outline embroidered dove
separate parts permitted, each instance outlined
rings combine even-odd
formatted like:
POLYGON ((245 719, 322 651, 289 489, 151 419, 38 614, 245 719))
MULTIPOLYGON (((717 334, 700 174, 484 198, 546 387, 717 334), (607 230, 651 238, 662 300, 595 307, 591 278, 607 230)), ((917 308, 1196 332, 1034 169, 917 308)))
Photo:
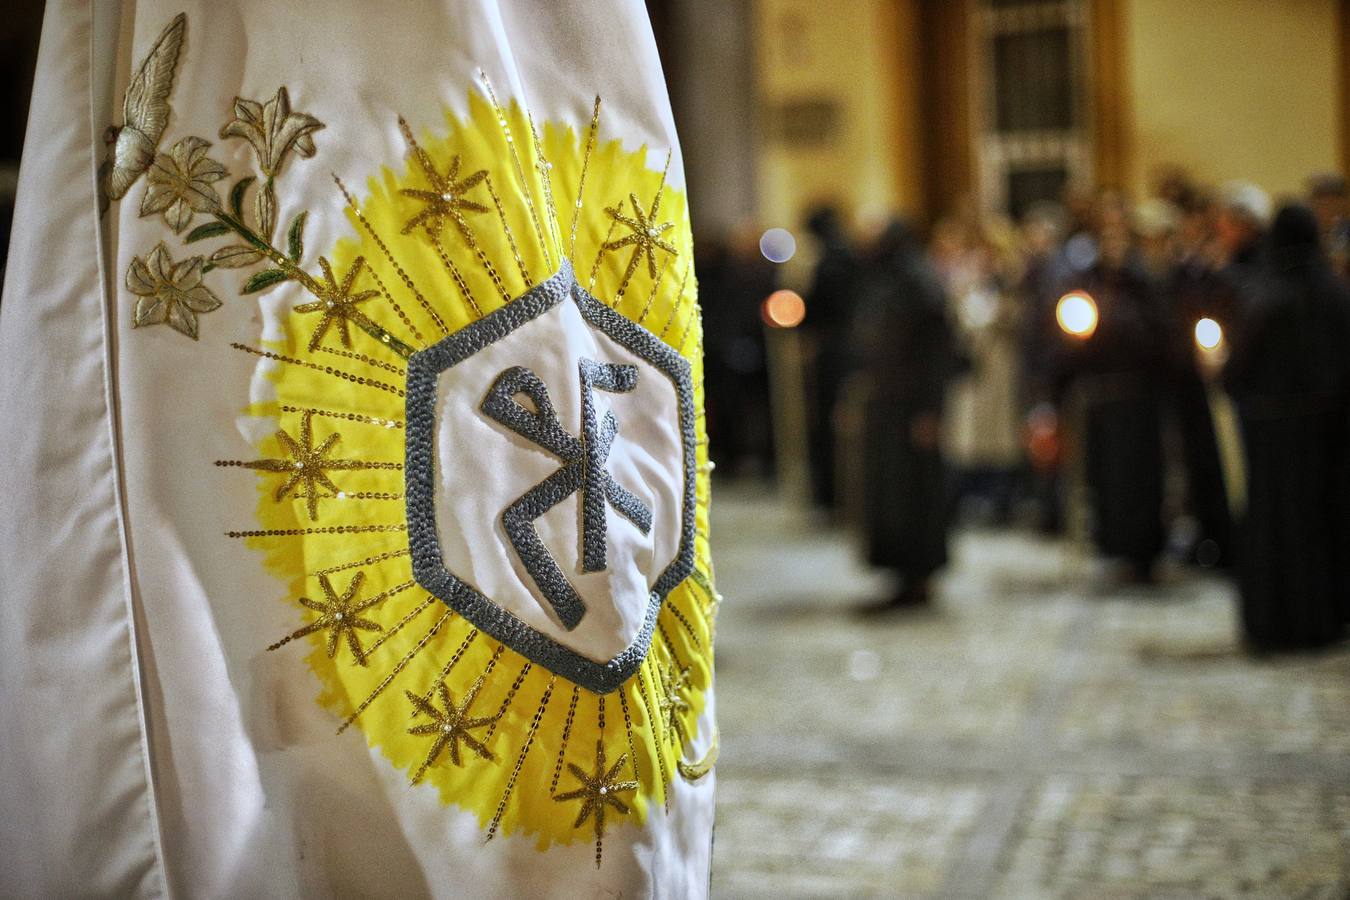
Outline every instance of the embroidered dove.
POLYGON ((166 27, 136 73, 126 91, 123 107, 123 125, 109 127, 105 135, 108 151, 99 171, 100 197, 100 213, 105 212, 111 200, 123 197, 134 183, 153 163, 157 146, 166 127, 170 109, 168 102, 185 30, 185 15, 180 13, 166 27))

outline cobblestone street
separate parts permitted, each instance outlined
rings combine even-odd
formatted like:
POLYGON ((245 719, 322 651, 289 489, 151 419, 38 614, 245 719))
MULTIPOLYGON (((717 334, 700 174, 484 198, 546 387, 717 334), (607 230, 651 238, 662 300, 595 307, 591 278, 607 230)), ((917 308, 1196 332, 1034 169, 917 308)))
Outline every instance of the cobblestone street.
POLYGON ((1232 593, 1226 582, 1183 572, 1166 573, 1160 588, 1101 591, 1091 560, 1080 550, 1017 532, 969 531, 961 535, 934 609, 880 620, 861 619, 853 607, 884 595, 889 585, 858 565, 846 535, 818 528, 767 493, 724 485, 712 503, 718 585, 725 598, 718 625, 718 706, 722 737, 714 892, 718 898, 852 897, 1037 898, 1350 897, 1350 651, 1255 661, 1238 649, 1232 593))

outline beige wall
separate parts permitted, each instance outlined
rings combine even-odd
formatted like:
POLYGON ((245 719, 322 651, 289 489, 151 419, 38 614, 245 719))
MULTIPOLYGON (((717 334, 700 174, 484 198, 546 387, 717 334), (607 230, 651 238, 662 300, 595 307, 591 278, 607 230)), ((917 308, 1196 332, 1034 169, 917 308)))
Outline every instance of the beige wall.
POLYGON ((853 213, 870 219, 892 209, 917 212, 921 186, 917 129, 907 126, 917 116, 917 55, 914 48, 915 0, 834 0, 826 5, 817 0, 754 0, 757 107, 770 117, 783 101, 829 97, 840 105, 840 130, 825 147, 786 146, 773 135, 771 124, 762 130, 758 178, 759 217, 763 225, 780 225, 797 230, 804 212, 820 201, 837 202, 853 213))
POLYGON ((1158 164, 1179 163, 1204 180, 1215 183, 1236 178, 1251 180, 1277 195, 1302 192, 1308 174, 1338 168, 1340 121, 1337 97, 1339 69, 1339 24, 1337 0, 1129 0, 1125 7, 1126 66, 1133 119, 1128 187, 1142 194, 1158 164))

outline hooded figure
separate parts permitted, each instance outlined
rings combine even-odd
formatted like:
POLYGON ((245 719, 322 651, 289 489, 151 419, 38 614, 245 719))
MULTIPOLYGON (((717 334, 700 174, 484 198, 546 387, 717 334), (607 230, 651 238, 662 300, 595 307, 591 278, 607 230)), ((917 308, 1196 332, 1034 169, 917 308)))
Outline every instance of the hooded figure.
POLYGON ((1225 385, 1238 404, 1247 454, 1248 482, 1244 535, 1239 560, 1243 628, 1248 641, 1256 650, 1305 649, 1333 642, 1341 636, 1345 611, 1347 398, 1350 387, 1350 364, 1345 351, 1350 342, 1350 294, 1333 274, 1320 247, 1318 223, 1312 211, 1298 204, 1280 210, 1269 235, 1269 271, 1250 296, 1224 377, 1225 385))
POLYGON ((926 602, 929 577, 947 561, 948 516, 945 465, 938 445, 945 387, 958 368, 942 288, 906 226, 896 221, 884 232, 868 275, 857 323, 864 375, 869 385, 864 437, 865 525, 869 563, 896 571, 901 580, 900 593, 880 609, 926 602))
POLYGON ((849 322, 857 291, 857 262, 837 211, 824 206, 810 215, 806 227, 820 243, 820 253, 807 297, 809 315, 805 323, 816 344, 809 452, 813 499, 820 507, 829 508, 835 505, 836 445, 833 423, 835 407, 852 352, 849 322))
POLYGON ((1164 544, 1161 510, 1163 497, 1163 469, 1161 431, 1161 381, 1165 358, 1165 328, 1152 285, 1130 249, 1128 234, 1121 225, 1112 224, 1102 229, 1099 257, 1092 267, 1067 283, 1092 295, 1098 310, 1098 325, 1088 337, 1063 337, 1057 366, 1059 395, 1066 395, 1071 385, 1083 406, 1086 479, 1094 514, 1094 540, 1102 555, 1128 562, 1135 580, 1152 580, 1154 563, 1164 544))

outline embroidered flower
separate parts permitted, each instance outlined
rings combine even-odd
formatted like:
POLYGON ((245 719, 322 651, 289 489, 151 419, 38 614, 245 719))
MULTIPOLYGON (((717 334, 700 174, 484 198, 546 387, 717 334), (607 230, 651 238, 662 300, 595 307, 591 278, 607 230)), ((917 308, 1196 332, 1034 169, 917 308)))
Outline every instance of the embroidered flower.
POLYGON ((313 132, 324 127, 323 123, 308 114, 291 112, 287 89, 282 85, 273 98, 265 103, 236 97, 234 104, 235 118, 222 127, 219 135, 223 138, 233 137, 245 139, 253 146, 261 169, 265 177, 255 196, 255 213, 260 234, 270 238, 275 226, 276 200, 274 181, 292 148, 303 157, 310 158, 317 152, 312 137, 313 132))
POLYGON ((175 264, 161 241, 143 260, 139 256, 133 259, 126 276, 126 287, 138 297, 133 313, 133 327, 166 323, 176 330, 196 340, 198 336, 197 314, 211 312, 223 304, 202 282, 203 257, 196 256, 175 264))
POLYGON ((254 147, 262 173, 270 179, 279 173, 292 146, 302 157, 311 158, 316 152, 312 137, 313 132, 324 127, 323 123, 310 115, 292 112, 286 88, 282 85, 272 99, 263 104, 236 96, 234 103, 235 118, 221 128, 220 138, 236 137, 247 140, 254 147))
POLYGON ((197 137, 189 136, 177 142, 167 154, 159 153, 147 174, 148 185, 140 207, 140 216, 162 213, 166 223, 177 233, 189 224, 195 212, 209 212, 220 207, 220 201, 213 184, 226 176, 227 172, 223 166, 205 154, 211 143, 197 137))

